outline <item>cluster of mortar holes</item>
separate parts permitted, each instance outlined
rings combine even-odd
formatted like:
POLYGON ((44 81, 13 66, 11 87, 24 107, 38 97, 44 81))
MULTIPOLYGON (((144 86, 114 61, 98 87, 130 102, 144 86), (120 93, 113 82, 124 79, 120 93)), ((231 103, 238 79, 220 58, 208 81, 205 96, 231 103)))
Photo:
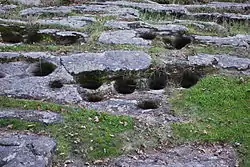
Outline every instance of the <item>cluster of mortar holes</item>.
POLYGON ((156 34, 152 32, 142 32, 144 33, 140 33, 139 36, 140 37, 146 40, 152 40, 156 38, 156 34))
POLYGON ((5 76, 5 74, 1 72, 0 73, 0 78, 4 78, 5 76))
POLYGON ((151 109, 155 109, 159 108, 159 103, 157 101, 149 100, 144 100, 146 101, 142 101, 138 103, 138 107, 144 110, 151 109))
POLYGON ((82 82, 81 81, 80 85, 82 88, 91 89, 91 90, 95 90, 102 86, 103 83, 101 81, 95 80, 87 80, 82 82))
POLYGON ((55 80, 55 81, 50 82, 49 86, 51 87, 49 88, 55 89, 59 89, 63 87, 63 83, 59 80, 55 80))
POLYGON ((198 74, 190 70, 186 70, 188 71, 184 71, 182 75, 182 79, 180 85, 181 83, 181 87, 185 88, 189 88, 193 86, 199 81, 200 77, 198 74))
POLYGON ((124 94, 130 94, 134 92, 136 88, 136 84, 135 80, 132 79, 123 78, 116 80, 116 81, 114 85, 115 90, 119 93, 124 94))
POLYGON ((35 66, 35 68, 32 72, 34 76, 46 76, 50 74, 56 69, 56 65, 53 64, 48 62, 40 61, 42 62, 38 62, 35 66))
POLYGON ((164 38, 163 41, 166 45, 170 44, 172 47, 178 50, 179 50, 186 46, 192 42, 192 38, 188 36, 178 35, 177 35, 172 38, 164 38))
POLYGON ((104 98, 101 96, 99 95, 95 95, 91 94, 87 96, 87 101, 90 102, 99 102, 103 100, 104 98))
POLYGON ((167 83, 167 73, 164 71, 158 70, 160 71, 156 71, 152 74, 151 75, 149 79, 149 88, 153 90, 157 90, 164 89, 166 87, 167 83))

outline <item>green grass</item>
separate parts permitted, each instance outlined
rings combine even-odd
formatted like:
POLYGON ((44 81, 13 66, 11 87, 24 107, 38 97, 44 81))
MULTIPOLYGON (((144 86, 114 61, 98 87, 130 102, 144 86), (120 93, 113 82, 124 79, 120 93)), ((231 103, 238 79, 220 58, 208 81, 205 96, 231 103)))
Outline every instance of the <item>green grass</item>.
POLYGON ((120 116, 97 112, 76 107, 63 106, 56 104, 37 101, 16 99, 0 96, 0 107, 5 108, 33 109, 48 110, 59 112, 64 116, 64 122, 62 123, 47 125, 41 123, 31 122, 15 119, 0 119, 0 128, 5 128, 12 127, 10 129, 26 131, 37 133, 43 133, 51 136, 55 138, 57 142, 57 157, 58 161, 63 161, 69 156, 78 157, 87 160, 99 159, 105 157, 115 156, 122 153, 123 140, 122 139, 121 134, 129 130, 133 130, 133 119, 127 116, 120 116))
POLYGON ((187 117, 190 121, 183 123, 179 123, 173 124, 173 130, 176 137, 181 141, 204 141, 213 142, 220 141, 229 143, 233 145, 240 142, 240 146, 238 147, 239 155, 242 159, 242 166, 246 167, 250 166, 250 94, 250 77, 243 78, 228 76, 209 76, 204 78, 193 87, 178 94, 172 100, 172 105, 174 106, 176 113, 187 117))

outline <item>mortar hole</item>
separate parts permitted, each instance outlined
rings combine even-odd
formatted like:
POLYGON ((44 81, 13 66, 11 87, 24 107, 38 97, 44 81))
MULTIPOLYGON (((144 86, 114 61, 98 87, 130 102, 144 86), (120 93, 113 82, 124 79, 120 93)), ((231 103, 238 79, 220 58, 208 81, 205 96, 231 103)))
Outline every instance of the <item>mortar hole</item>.
POLYGON ((46 76, 52 73, 56 68, 56 66, 54 64, 46 62, 40 62, 36 64, 35 67, 34 71, 32 72, 34 76, 46 76))
POLYGON ((86 81, 82 81, 81 83, 81 87, 93 90, 97 89, 102 86, 103 83, 101 81, 95 80, 90 80, 86 81))
POLYGON ((116 81, 114 85, 115 89, 118 93, 125 94, 130 94, 134 92, 136 88, 136 82, 134 80, 130 79, 120 79, 116 81))
POLYGON ((7 31, 1 32, 1 35, 3 42, 12 43, 19 43, 23 41, 23 39, 22 35, 18 32, 9 30, 10 31, 7 31))
POLYGON ((174 38, 164 38, 163 41, 165 44, 169 44, 176 49, 179 49, 177 50, 181 49, 192 42, 192 41, 191 37, 187 36, 186 36, 177 35, 177 36, 172 37, 174 38))
POLYGON ((49 86, 51 87, 49 88, 62 88, 63 86, 62 82, 60 80, 56 80, 51 82, 50 82, 49 86))
POLYGON ((148 109, 155 109, 159 108, 159 103, 155 101, 150 100, 146 100, 146 101, 139 102, 138 107, 145 110, 148 109))
POLYGON ((5 76, 5 74, 1 72, 0 73, 0 78, 4 78, 5 76))
POLYGON ((164 89, 166 87, 167 83, 167 76, 166 72, 160 71, 155 71, 151 76, 149 80, 149 85, 150 89, 157 90, 164 89))
POLYGON ((191 71, 184 71, 183 76, 182 74, 181 87, 185 88, 189 88, 193 86, 198 82, 200 77, 199 76, 199 75, 191 71))
POLYGON ((151 32, 142 32, 144 33, 140 33, 139 37, 140 37, 146 40, 152 40, 156 38, 156 34, 151 32))
POLYGON ((103 100, 103 97, 99 95, 88 95, 87 100, 89 102, 98 102, 103 100))

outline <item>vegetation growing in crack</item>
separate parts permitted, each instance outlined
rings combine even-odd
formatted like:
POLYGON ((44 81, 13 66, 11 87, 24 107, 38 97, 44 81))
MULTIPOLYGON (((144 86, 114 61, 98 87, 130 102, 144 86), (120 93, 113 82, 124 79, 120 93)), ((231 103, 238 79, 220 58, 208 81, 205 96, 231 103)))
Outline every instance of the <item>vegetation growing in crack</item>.
POLYGON ((250 105, 249 101, 250 99, 250 77, 215 76, 210 76, 205 78, 204 78, 196 85, 190 89, 182 92, 177 92, 172 101, 172 105, 174 106, 176 113, 182 116, 187 117, 188 121, 184 123, 176 123, 172 125, 176 138, 180 141, 192 141, 196 140, 201 141, 215 142, 218 141, 227 142, 235 146, 239 151, 239 155, 242 156, 242 162, 243 166, 248 167, 250 163, 250 123, 249 119, 250 115, 249 111, 250 105))

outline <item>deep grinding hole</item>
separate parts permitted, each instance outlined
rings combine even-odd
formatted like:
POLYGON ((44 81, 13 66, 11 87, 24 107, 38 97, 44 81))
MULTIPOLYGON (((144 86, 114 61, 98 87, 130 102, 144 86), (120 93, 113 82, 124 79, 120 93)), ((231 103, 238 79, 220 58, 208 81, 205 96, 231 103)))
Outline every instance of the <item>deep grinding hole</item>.
POLYGON ((103 100, 103 97, 98 95, 89 95, 87 98, 88 101, 91 102, 98 102, 103 100))
POLYGON ((198 82, 200 77, 195 73, 191 71, 184 71, 184 72, 182 76, 181 87, 185 88, 189 88, 193 86, 198 82))
POLYGON ((177 50, 181 49, 192 42, 192 38, 188 36, 177 35, 177 36, 172 37, 174 38, 164 38, 163 40, 165 44, 169 44, 176 49, 179 49, 177 50))
POLYGON ((149 109, 157 109, 159 106, 158 102, 150 100, 146 100, 146 101, 139 102, 138 107, 142 109, 146 109, 144 110, 149 109))
POLYGON ((35 66, 35 68, 33 72, 32 72, 34 76, 46 76, 50 74, 56 69, 56 65, 53 64, 48 62, 38 62, 35 66))
POLYGON ((151 32, 142 32, 144 33, 140 33, 139 37, 140 37, 146 40, 152 40, 156 38, 156 34, 151 32))
POLYGON ((114 85, 115 89, 118 93, 125 94, 130 94, 134 92, 136 88, 136 82, 134 80, 130 79, 120 79, 116 81, 114 85))
POLYGON ((166 87, 167 83, 167 76, 166 72, 162 71, 155 71, 150 77, 149 81, 149 85, 150 89, 157 90, 164 89, 166 87))
POLYGON ((49 86, 52 88, 62 88, 63 86, 62 82, 60 80, 57 80, 50 82, 49 86))
POLYGON ((97 80, 85 80, 87 81, 82 81, 81 86, 81 87, 94 90, 99 88, 102 84, 102 82, 97 80))
POLYGON ((1 72, 0 73, 0 78, 4 78, 5 76, 5 74, 1 72))

